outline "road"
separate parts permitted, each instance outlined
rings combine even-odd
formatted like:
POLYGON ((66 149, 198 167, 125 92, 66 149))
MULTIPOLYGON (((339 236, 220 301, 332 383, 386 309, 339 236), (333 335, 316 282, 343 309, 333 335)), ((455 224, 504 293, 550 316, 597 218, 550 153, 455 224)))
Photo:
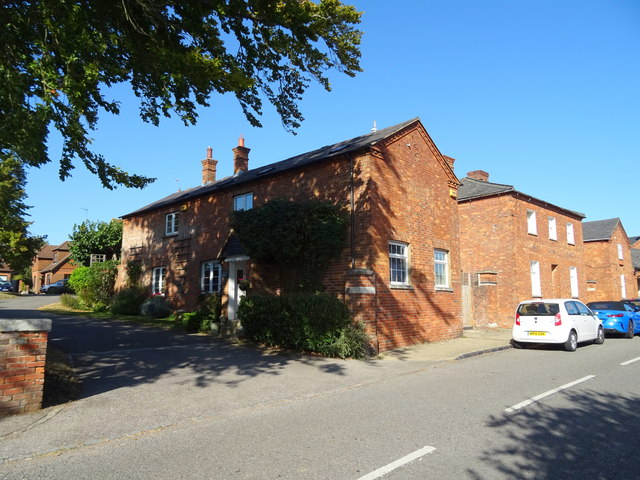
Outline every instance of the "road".
POLYGON ((252 350, 207 343, 161 349, 131 347, 124 350, 76 353, 84 376, 95 380, 85 398, 56 410, 33 426, 2 437, 2 443, 11 444, 12 452, 3 451, 0 478, 79 479, 114 478, 279 479, 343 479, 347 480, 402 479, 624 479, 637 478, 640 462, 634 452, 640 444, 640 339, 607 338, 604 345, 586 345, 571 354, 555 348, 513 349, 434 366, 393 362, 338 361, 295 356, 266 356, 252 350), (105 377, 109 388, 99 388, 98 377, 105 377), (161 359, 172 356, 172 368, 166 368, 161 359), (130 381, 132 375, 141 375, 139 382, 130 381))

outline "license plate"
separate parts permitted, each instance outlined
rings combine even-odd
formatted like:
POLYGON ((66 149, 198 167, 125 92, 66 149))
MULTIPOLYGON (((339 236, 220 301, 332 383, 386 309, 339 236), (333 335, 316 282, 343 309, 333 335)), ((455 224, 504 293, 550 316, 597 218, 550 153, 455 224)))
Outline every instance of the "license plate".
POLYGON ((527 333, 529 334, 527 335, 532 336, 545 336, 546 334, 546 332, 538 331, 531 331, 527 333))

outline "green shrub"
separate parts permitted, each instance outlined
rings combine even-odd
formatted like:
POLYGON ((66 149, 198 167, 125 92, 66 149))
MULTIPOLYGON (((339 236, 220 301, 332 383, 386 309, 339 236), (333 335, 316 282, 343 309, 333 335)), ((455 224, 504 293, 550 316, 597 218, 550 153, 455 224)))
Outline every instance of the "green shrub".
POLYGON ((243 326, 245 336, 253 340, 269 345, 319 353, 326 356, 362 358, 367 353, 368 343, 363 327, 352 323, 346 305, 331 295, 319 293, 296 293, 281 296, 259 295, 243 298, 239 308, 239 316, 243 326))
POLYGON ((113 314, 132 315, 139 315, 141 311, 141 306, 148 297, 148 294, 146 289, 139 287, 129 287, 116 293, 112 299, 109 309, 113 314))
POLYGON ((160 296, 154 296, 145 300, 141 306, 140 311, 141 315, 150 317, 159 318, 163 318, 168 317, 171 313, 172 309, 169 303, 164 297, 160 296))
POLYGON ((96 263, 90 267, 79 267, 72 273, 69 280, 69 284, 85 307, 97 311, 106 310, 112 299, 114 292, 114 287, 117 274, 117 267, 119 262, 111 260, 106 262, 96 263))
POLYGON ((215 322, 219 321, 222 311, 222 299, 220 294, 216 293, 210 293, 206 294, 201 294, 199 298, 197 313, 204 318, 215 322))
POLYGON ((60 297, 60 301, 63 306, 76 310, 82 310, 84 306, 82 304, 81 300, 77 295, 69 294, 62 294, 60 297))

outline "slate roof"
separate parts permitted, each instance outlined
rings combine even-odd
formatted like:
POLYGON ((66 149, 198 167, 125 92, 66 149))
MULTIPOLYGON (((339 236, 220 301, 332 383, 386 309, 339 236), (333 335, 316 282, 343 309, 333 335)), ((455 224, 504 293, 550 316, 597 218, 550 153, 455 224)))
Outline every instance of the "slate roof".
POLYGON ((629 237, 630 244, 632 245, 638 241, 639 239, 640 241, 640 236, 632 236, 634 237, 629 237))
POLYGON ((458 202, 469 201, 480 198, 495 196, 506 194, 512 194, 521 196, 545 204, 552 206, 558 209, 569 213, 574 216, 585 218, 583 213, 578 212, 559 207, 548 202, 536 198, 518 191, 512 185, 500 184, 478 180, 469 177, 465 177, 460 180, 461 185, 458 190, 458 202))
POLYGON ((616 227, 620 222, 620 218, 614 218, 596 221, 586 222, 583 223, 583 239, 585 242, 590 241, 599 241, 610 240, 611 237, 616 227))
POLYGON ((330 145, 274 163, 256 168, 215 182, 177 192, 123 216, 120 218, 127 218, 145 212, 157 209, 204 195, 209 194, 228 187, 242 184, 260 178, 277 174, 286 171, 302 167, 313 163, 373 146, 416 122, 420 122, 418 117, 404 122, 357 137, 330 145))
POLYGON ((633 267, 636 269, 640 269, 640 249, 631 249, 631 254, 633 267))

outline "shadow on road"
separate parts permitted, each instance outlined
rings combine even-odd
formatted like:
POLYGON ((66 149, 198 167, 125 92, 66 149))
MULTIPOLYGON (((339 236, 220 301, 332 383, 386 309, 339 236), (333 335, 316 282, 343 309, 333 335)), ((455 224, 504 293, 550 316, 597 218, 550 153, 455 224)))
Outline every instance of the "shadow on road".
MULTIPOLYGON (((513 414, 491 419, 488 425, 501 431, 501 438, 506 439, 507 447, 486 450, 481 458, 482 462, 493 474, 493 478, 526 479, 626 479, 637 478, 640 470, 640 458, 637 454, 640 443, 640 396, 624 396, 587 391, 565 393, 572 406, 568 408, 545 409, 539 406, 513 414)), ((488 479, 484 471, 469 469, 470 479, 488 479)))

